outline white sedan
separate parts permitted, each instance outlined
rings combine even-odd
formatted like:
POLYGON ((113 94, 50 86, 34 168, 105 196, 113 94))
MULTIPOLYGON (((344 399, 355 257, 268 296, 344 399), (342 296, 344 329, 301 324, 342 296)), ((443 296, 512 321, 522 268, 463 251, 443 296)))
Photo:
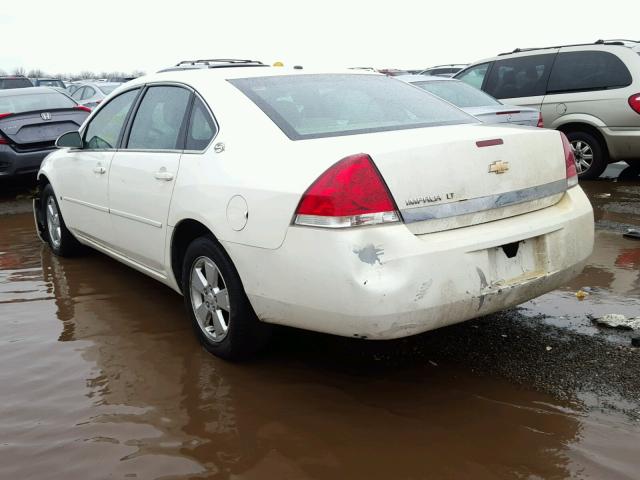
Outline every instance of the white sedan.
POLYGON ((90 246, 154 278, 181 293, 199 339, 210 352, 229 360, 249 355, 266 343, 272 323, 364 339, 390 339, 416 334, 514 306, 564 284, 581 270, 593 247, 593 213, 589 202, 578 184, 572 151, 561 132, 536 128, 485 126, 456 107, 403 82, 368 72, 312 72, 262 66, 203 62, 139 78, 118 88, 92 114, 78 132, 70 132, 57 139, 60 149, 46 157, 39 173, 39 194, 34 203, 38 231, 57 255, 68 256, 90 246))

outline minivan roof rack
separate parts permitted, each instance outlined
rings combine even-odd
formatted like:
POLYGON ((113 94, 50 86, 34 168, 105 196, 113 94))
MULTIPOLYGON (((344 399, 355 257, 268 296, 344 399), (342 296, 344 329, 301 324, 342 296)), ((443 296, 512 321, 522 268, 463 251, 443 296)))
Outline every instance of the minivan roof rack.
POLYGON ((219 58, 214 59, 206 59, 184 60, 179 62, 174 66, 160 70, 159 72, 163 72, 185 70, 211 68, 249 67, 263 67, 268 66, 260 61, 245 59, 219 58))
POLYGON ((500 53, 498 56, 508 55, 511 54, 525 52, 538 50, 555 49, 566 47, 586 46, 593 45, 603 45, 622 46, 626 46, 626 43, 640 43, 640 41, 633 40, 617 39, 612 39, 606 40, 600 39, 595 42, 591 43, 570 44, 564 45, 560 45, 545 47, 521 48, 517 48, 512 51, 500 53))

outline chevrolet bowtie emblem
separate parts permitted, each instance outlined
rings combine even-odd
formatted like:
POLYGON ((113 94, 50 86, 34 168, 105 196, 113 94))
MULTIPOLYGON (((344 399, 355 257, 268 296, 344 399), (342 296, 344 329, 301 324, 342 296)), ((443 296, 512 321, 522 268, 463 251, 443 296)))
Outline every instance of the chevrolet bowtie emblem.
POLYGON ((488 172, 491 173, 502 174, 509 170, 509 162, 497 161, 490 164, 488 172))

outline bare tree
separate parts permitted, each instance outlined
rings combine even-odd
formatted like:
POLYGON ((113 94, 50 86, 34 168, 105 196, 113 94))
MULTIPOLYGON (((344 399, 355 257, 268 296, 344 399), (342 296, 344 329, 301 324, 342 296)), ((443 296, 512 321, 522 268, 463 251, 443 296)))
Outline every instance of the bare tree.
POLYGON ((94 72, 88 71, 83 71, 79 73, 78 77, 81 79, 91 79, 96 78, 96 74, 94 72))
POLYGON ((16 75, 24 76, 26 72, 24 68, 22 67, 18 67, 13 70, 13 74, 16 75))
POLYGON ((44 77, 47 75, 40 69, 31 69, 28 73, 27 77, 36 78, 44 77))
POLYGON ((141 70, 134 70, 131 74, 131 76, 136 77, 144 76, 147 73, 141 70))
POLYGON ((4 70, 0 69, 0 75, 6 75, 6 72, 4 70))

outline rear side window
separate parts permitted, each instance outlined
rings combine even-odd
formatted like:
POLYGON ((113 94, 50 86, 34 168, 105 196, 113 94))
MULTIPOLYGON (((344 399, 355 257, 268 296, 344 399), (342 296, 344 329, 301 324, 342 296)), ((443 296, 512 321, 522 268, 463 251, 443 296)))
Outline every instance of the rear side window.
POLYGON ((112 149, 117 147, 118 140, 129 111, 139 91, 137 88, 136 90, 126 92, 114 98, 96 113, 87 127, 85 135, 85 148, 92 149, 112 149))
POLYGON ((202 150, 206 148, 216 134, 216 125, 203 102, 196 96, 190 117, 185 146, 186 150, 202 150))
POLYGON ((157 150, 168 150, 183 149, 179 143, 185 122, 185 116, 190 100, 191 92, 181 87, 167 86, 156 86, 148 89, 137 111, 131 127, 127 148, 132 149, 157 150))
POLYGON ((545 94, 552 64, 556 54, 533 55, 521 57, 517 57, 496 61, 491 71, 485 87, 486 92, 499 99, 538 96, 545 94))
POLYGON ((356 134, 453 124, 472 123, 478 121, 457 108, 430 95, 426 95, 418 89, 404 82, 380 75, 328 74, 309 74, 248 78, 229 80, 255 103, 290 139, 295 140, 356 134))
POLYGON ((94 96, 96 92, 95 91, 93 88, 89 87, 85 87, 81 98, 83 100, 88 99, 94 96))
POLYGON ((555 62, 548 84, 548 93, 597 90, 604 89, 626 87, 632 83, 631 74, 623 62, 614 54, 602 51, 581 51, 577 52, 568 52, 560 53, 555 62))
POLYGON ((63 82, 59 80, 50 80, 44 79, 46 80, 38 80, 38 85, 41 86, 45 86, 63 88, 65 87, 63 82))
POLYGON ((458 74, 455 78, 464 82, 480 90, 482 86, 489 67, 491 63, 486 63, 471 67, 458 74))

